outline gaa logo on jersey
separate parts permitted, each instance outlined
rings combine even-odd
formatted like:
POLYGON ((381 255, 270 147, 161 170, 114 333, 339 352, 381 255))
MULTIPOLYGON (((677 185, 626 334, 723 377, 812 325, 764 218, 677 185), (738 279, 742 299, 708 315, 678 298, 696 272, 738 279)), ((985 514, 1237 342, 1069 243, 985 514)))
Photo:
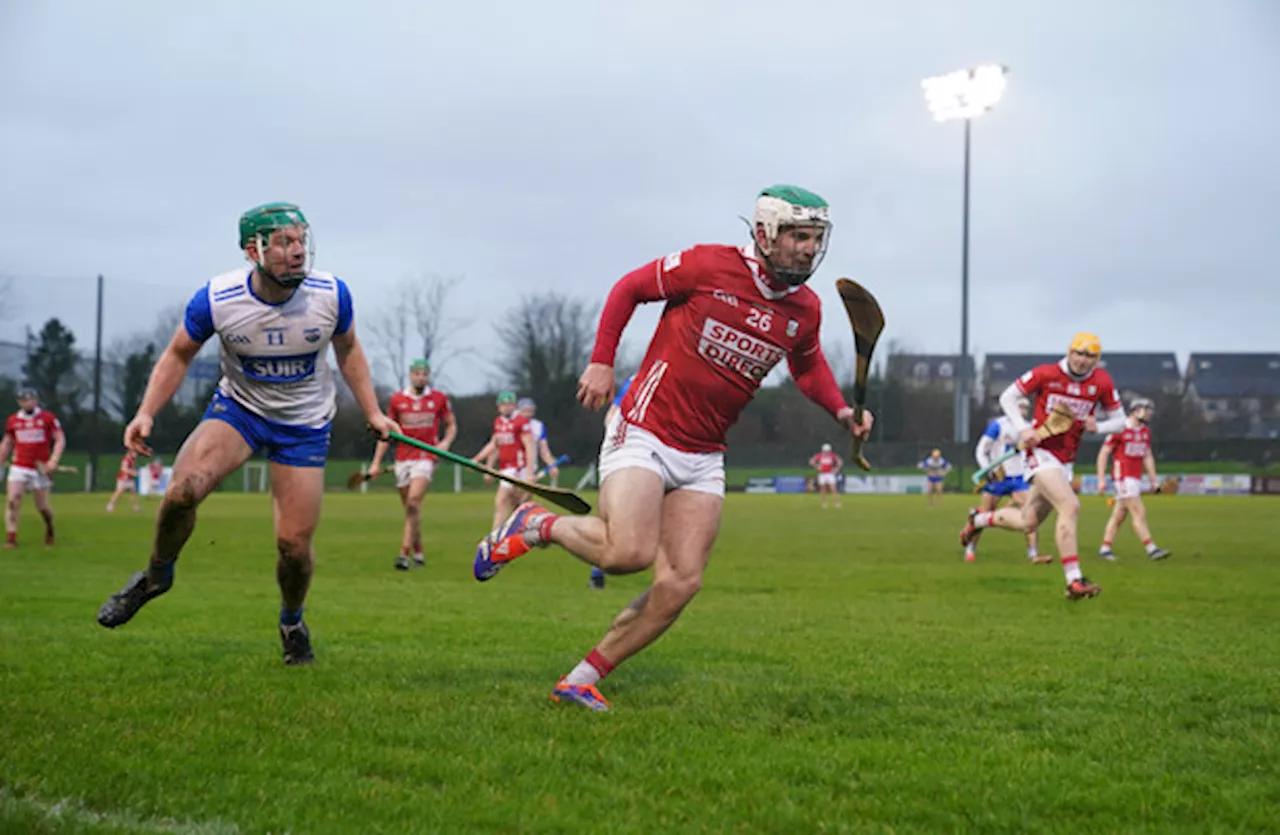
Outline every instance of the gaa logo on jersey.
POLYGON ((304 354, 306 355, 263 357, 241 357, 243 372, 246 378, 259 382, 276 384, 300 382, 312 378, 315 372, 317 353, 304 354))
POLYGON ((303 331, 305 341, 309 343, 314 343, 320 340, 321 336, 321 332, 320 328, 308 328, 303 331))
POLYGON ((786 330, 786 335, 789 337, 795 337, 798 332, 799 324, 797 320, 789 320, 786 330))

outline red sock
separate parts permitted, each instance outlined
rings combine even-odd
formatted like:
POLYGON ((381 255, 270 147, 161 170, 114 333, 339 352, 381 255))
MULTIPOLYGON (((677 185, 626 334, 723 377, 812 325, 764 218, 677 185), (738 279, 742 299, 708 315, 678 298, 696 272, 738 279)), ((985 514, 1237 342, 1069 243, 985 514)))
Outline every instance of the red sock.
POLYGON ((602 655, 598 649, 593 648, 585 659, 586 663, 592 666, 599 674, 602 679, 615 669, 615 665, 602 655))
POLYGON ((6 538, 8 543, 16 544, 17 540, 17 536, 16 532, 7 532, 6 538))
POLYGON ((551 543, 551 530, 554 523, 558 520, 559 516, 554 514, 547 514, 545 518, 540 522, 538 530, 538 537, 541 543, 551 543))
POLYGON ((992 510, 987 512, 981 512, 975 515, 974 520, 974 524, 976 528, 982 528, 989 527, 992 523, 995 514, 992 510))
POLYGON ((1150 546, 1152 544, 1153 540, 1149 538, 1148 538, 1142 541, 1142 543, 1144 547, 1150 546))
POLYGON ((1102 543, 1102 547, 1109 550, 1112 544, 1111 540, 1104 540, 1102 543))
POLYGON ((1081 578, 1082 574, 1079 568, 1078 554, 1062 555, 1061 561, 1065 576, 1068 582, 1081 578))

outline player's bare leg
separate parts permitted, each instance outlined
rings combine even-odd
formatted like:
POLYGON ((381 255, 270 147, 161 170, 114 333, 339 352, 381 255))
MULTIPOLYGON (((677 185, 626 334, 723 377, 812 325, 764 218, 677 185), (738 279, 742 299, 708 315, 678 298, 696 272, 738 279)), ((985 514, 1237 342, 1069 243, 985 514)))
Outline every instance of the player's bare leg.
MULTIPOLYGON (((1169 550, 1161 548, 1154 542, 1147 519, 1145 505, 1140 496, 1133 496, 1123 501, 1127 506, 1132 526, 1136 534, 1141 541, 1144 549, 1148 557, 1153 560, 1161 560, 1171 555, 1169 550)), ((1117 508, 1123 503, 1118 502, 1117 508)))
POLYGON ((1063 469, 1045 469, 1035 476, 1026 506, 1020 509, 1008 508, 986 513, 971 513, 970 521, 961 537, 966 540, 975 530, 992 527, 1029 532, 1039 526, 1050 510, 1058 512, 1055 534, 1067 583, 1066 596, 1072 600, 1096 596, 1102 590, 1082 575, 1079 565, 1076 530, 1079 502, 1063 469))
POLYGON ((18 523, 23 495, 25 491, 25 485, 22 481, 10 480, 7 484, 5 511, 5 523, 6 539, 3 547, 8 549, 15 548, 17 544, 18 523))
POLYGON ((522 503, 527 499, 529 494, 504 481, 499 481, 494 502, 494 514, 493 529, 497 529, 515 510, 522 503))
POLYGON ((550 527, 550 541, 609 574, 629 574, 644 570, 655 564, 664 516, 664 492, 661 476, 641 468, 626 468, 610 474, 600 488, 600 516, 559 516, 550 527))
MULTIPOLYGON (((981 537, 982 530, 975 530, 964 546, 964 562, 972 562, 976 560, 977 543, 981 537)), ((983 492, 980 497, 978 512, 992 512, 998 507, 1000 498, 990 493, 983 492)))
POLYGON ((396 564, 397 569, 407 570, 415 563, 420 566, 425 563, 421 546, 421 505, 424 497, 429 489, 431 480, 423 478, 413 478, 408 485, 400 490, 405 517, 402 539, 401 552, 396 564), (409 562, 412 556, 413 563, 409 562))
POLYGON ((314 660, 307 628, 303 620, 305 602, 314 570, 313 536, 319 521, 324 487, 324 468, 290 466, 271 461, 270 472, 277 551, 277 579, 281 592, 280 630, 286 664, 305 664, 314 660))
MULTIPOLYGON (((1049 556, 1041 557, 1038 552, 1038 532, 1039 524, 1034 528, 1026 532, 1027 552, 1027 559, 1034 564, 1041 564, 1051 562, 1053 557, 1049 556)), ((1010 498, 1014 506, 1021 509, 1027 505, 1030 497, 1029 491, 1021 491, 1012 494, 1010 498)))
POLYGON ((55 541, 54 518, 52 507, 50 501, 50 489, 36 489, 33 494, 35 505, 45 525, 45 536, 44 541, 45 545, 53 545, 55 541))
POLYGON ((197 507, 227 475, 245 463, 252 456, 252 451, 239 432, 226 422, 215 419, 206 419, 200 423, 184 443, 175 460, 172 475, 159 509, 148 569, 135 575, 122 590, 107 600, 97 617, 102 626, 113 627, 126 623, 146 601, 167 591, 173 583, 175 562, 194 529, 197 507))
POLYGON ((1108 560, 1114 560, 1115 556, 1110 547, 1118 533, 1120 526, 1128 514, 1127 499, 1118 499, 1114 504, 1105 527, 1102 542, 1099 549, 1099 557, 1108 560))

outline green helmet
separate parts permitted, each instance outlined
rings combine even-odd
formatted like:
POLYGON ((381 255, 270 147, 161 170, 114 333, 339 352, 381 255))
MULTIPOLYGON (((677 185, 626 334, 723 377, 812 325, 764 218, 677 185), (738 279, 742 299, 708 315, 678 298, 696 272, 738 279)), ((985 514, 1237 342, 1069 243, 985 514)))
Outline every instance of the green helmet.
POLYGON ((804 226, 820 229, 820 238, 812 260, 807 270, 785 269, 769 264, 778 277, 793 286, 803 284, 817 268, 825 255, 830 235, 829 205, 825 199, 813 192, 794 185, 779 184, 763 189, 759 194, 755 203, 753 233, 757 226, 763 226, 768 249, 759 253, 768 261, 779 233, 784 228, 804 226))
POLYGON ((516 401, 516 396, 514 392, 508 391, 501 391, 497 396, 496 402, 499 406, 505 403, 510 403, 514 404, 516 401))
POLYGON ((418 371, 420 370, 430 372, 430 364, 428 360, 424 358, 416 358, 410 363, 409 370, 412 371, 418 371))
POLYGON ((256 263, 262 273, 284 286, 297 286, 309 274, 314 258, 314 243, 306 217, 297 205, 285 202, 275 202, 257 206, 244 212, 239 218, 239 240, 241 249, 246 248, 251 241, 257 244, 258 255, 256 263), (307 252, 306 262, 301 270, 278 277, 265 267, 265 254, 271 233, 277 230, 297 226, 303 227, 307 252))

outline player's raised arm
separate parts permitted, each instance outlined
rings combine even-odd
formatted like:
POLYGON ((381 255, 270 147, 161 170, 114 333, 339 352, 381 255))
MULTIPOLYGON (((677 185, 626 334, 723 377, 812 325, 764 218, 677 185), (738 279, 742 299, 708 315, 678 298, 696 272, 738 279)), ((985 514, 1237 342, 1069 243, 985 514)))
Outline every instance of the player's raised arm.
POLYGON ((997 420, 991 420, 975 447, 974 455, 979 468, 987 468, 994 459, 994 448, 998 441, 1000 434, 1000 426, 997 420))

